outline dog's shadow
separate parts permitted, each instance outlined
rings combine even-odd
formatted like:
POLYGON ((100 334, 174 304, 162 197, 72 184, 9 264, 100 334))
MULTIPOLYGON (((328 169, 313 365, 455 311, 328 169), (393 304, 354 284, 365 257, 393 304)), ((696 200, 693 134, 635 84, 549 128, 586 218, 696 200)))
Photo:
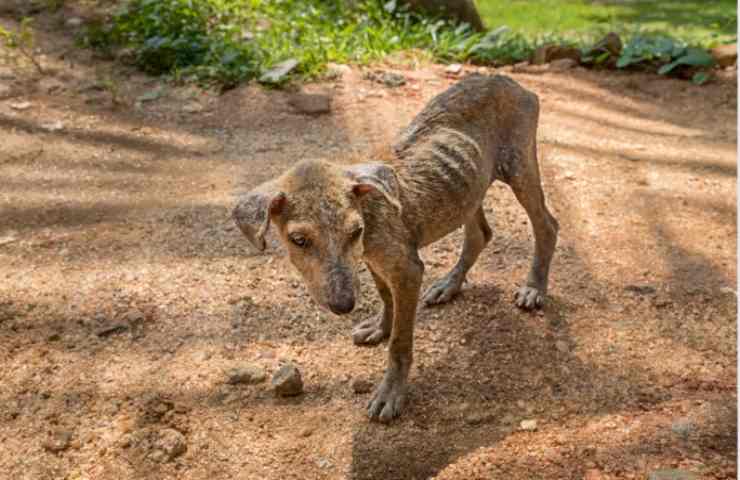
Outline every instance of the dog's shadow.
MULTIPOLYGON (((522 419, 533 417, 545 418, 564 405, 576 402, 579 408, 613 411, 622 408, 619 398, 593 389, 593 394, 583 395, 584 386, 604 382, 622 382, 618 390, 635 393, 648 387, 614 379, 614 373, 582 362, 571 350, 565 351, 561 343, 572 346, 567 318, 571 307, 551 296, 543 312, 519 312, 502 290, 492 290, 490 286, 471 286, 465 290, 462 298, 445 306, 419 310, 419 328, 433 330, 433 354, 416 354, 416 366, 410 378, 409 402, 402 417, 388 426, 367 421, 358 422, 353 433, 352 461, 349 479, 424 479, 432 477, 462 457, 482 447, 492 447, 517 430, 522 419), (443 318, 435 318, 433 312, 444 312, 443 318), (595 403, 593 395, 600 396, 595 403)), ((430 348, 427 335, 417 346, 417 351, 430 348)))

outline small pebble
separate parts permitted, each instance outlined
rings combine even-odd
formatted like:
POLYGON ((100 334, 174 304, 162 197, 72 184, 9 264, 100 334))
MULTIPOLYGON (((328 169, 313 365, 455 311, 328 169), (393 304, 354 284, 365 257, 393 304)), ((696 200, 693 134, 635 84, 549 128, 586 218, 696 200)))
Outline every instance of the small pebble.
POLYGON ((526 431, 536 431, 538 427, 537 422, 536 420, 524 420, 520 422, 520 429, 526 431))
POLYGON ((264 371, 258 367, 250 366, 243 366, 230 369, 226 373, 227 383, 232 385, 239 384, 257 384, 262 382, 266 379, 266 375, 264 371))
POLYGON ((275 389, 275 393, 279 396, 296 396, 303 393, 303 383, 300 372, 294 365, 288 364, 280 368, 274 375, 272 379, 272 384, 275 389))

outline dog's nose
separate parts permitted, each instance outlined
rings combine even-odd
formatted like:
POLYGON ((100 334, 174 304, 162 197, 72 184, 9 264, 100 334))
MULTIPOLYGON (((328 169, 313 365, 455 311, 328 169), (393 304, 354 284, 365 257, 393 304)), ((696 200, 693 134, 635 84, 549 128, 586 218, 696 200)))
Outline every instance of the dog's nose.
POLYGON ((353 310, 355 305, 355 301, 354 297, 346 297, 341 299, 336 300, 329 303, 329 308, 334 314, 340 315, 349 313, 353 310))

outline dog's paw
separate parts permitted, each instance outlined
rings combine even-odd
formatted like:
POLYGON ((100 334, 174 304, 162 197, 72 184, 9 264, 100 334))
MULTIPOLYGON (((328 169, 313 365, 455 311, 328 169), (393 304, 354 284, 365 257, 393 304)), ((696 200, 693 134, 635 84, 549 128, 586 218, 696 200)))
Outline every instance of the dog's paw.
POLYGON ((436 281, 423 295, 423 304, 428 307, 448 302, 458 294, 463 283, 453 276, 449 275, 436 281))
POLYGON ((515 294, 515 303, 517 307, 526 310, 531 310, 540 308, 544 305, 545 295, 540 290, 530 286, 522 286, 515 294))
POLYGON ((393 419, 398 417, 401 413, 405 404, 406 392, 406 383, 400 380, 392 382, 384 380, 377 389, 368 405, 368 415, 371 420, 383 423, 388 423, 393 419))
POLYGON ((361 323, 354 328, 352 332, 352 340, 355 345, 377 345, 390 335, 390 328, 384 328, 382 316, 378 318, 369 320, 361 323))

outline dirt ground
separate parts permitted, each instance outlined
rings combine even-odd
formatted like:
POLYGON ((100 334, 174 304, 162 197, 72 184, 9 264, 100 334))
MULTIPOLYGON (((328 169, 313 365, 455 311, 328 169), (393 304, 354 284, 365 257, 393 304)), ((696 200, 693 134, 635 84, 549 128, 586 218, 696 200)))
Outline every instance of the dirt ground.
MULTIPOLYGON (((366 272, 362 302, 352 315, 339 318, 319 311, 277 247, 256 254, 229 219, 234 197, 307 157, 347 158, 392 140, 430 98, 455 82, 440 65, 380 65, 400 69, 407 85, 392 89, 364 79, 356 67, 334 81, 304 87, 334 95, 331 114, 314 117, 297 114, 287 103, 290 93, 246 85, 221 94, 171 86, 73 48, 72 32, 52 16, 37 19, 47 75, 40 80, 5 66, 0 71, 0 224, 0 478, 5 479, 492 479, 641 479, 658 469, 680 469, 707 480, 736 477, 736 132, 737 84, 735 71, 726 71, 706 87, 653 75, 573 70, 560 73, 507 73, 540 96, 542 113, 539 134, 540 162, 549 205, 561 224, 548 304, 542 313, 520 312, 512 304, 514 289, 525 279, 534 243, 525 214, 505 185, 493 185, 484 205, 495 236, 474 268, 460 297, 444 307, 419 310, 409 406, 401 419, 388 426, 368 422, 364 408, 371 394, 353 392, 357 380, 380 381, 387 347, 357 348, 351 343, 350 328, 381 307, 366 272), (269 378, 284 362, 300 367, 306 392, 290 400, 275 397, 269 378), (228 384, 227 373, 233 367, 262 368, 268 379, 256 384, 228 384), (124 105, 115 107, 99 79, 110 76, 124 105), (522 429, 525 420, 536 420, 536 430, 522 429)), ((460 231, 423 251, 427 285, 453 266, 463 238, 460 231)))

